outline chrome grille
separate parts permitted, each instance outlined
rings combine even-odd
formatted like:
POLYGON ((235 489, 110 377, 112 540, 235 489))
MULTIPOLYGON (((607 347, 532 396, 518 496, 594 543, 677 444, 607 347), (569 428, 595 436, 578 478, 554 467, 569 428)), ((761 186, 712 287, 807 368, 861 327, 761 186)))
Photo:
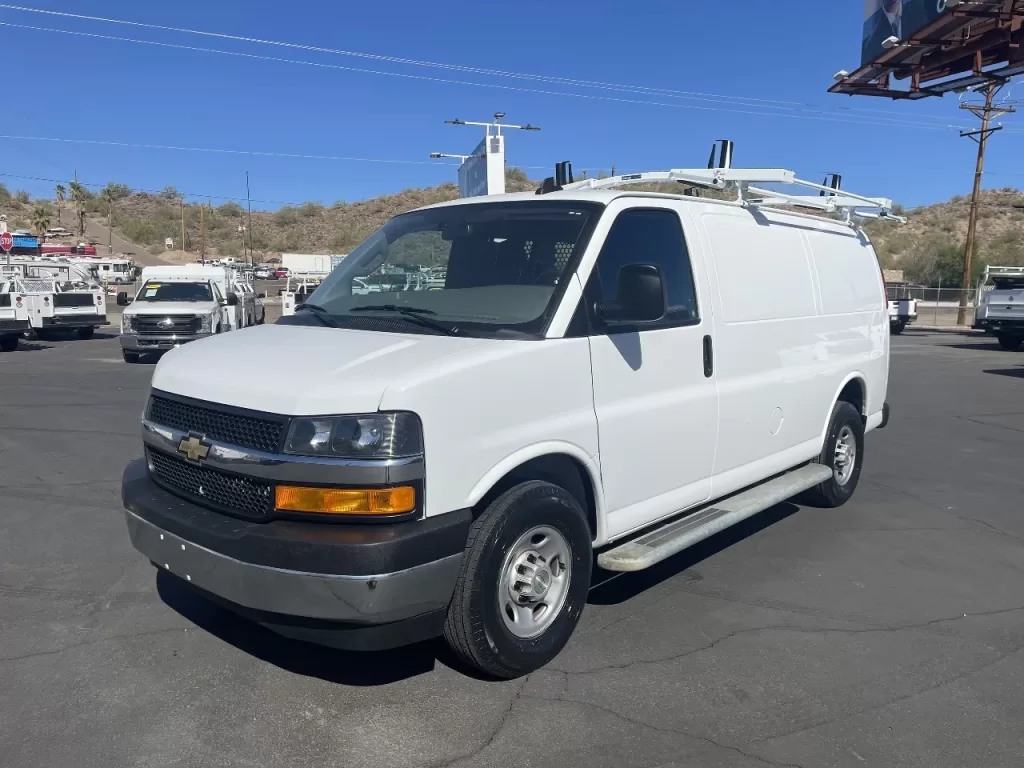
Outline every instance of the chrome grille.
POLYGON ((200 504, 231 514, 253 520, 265 520, 273 509, 273 492, 271 484, 260 480, 226 473, 153 450, 147 450, 148 458, 154 479, 172 491, 177 491, 200 504))
POLYGON ((154 394, 150 399, 146 417, 153 423, 183 431, 201 434, 210 439, 236 446, 272 453, 279 451, 282 446, 286 424, 286 419, 267 419, 233 413, 174 400, 154 394))
POLYGON ((135 321, 138 335, 190 335, 198 333, 201 327, 201 319, 193 315, 135 315, 135 321))

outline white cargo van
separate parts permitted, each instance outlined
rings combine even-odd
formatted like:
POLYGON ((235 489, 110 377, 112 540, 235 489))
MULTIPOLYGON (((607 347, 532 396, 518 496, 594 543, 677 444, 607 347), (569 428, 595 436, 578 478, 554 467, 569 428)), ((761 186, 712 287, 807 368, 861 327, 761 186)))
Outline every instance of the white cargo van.
POLYGON ((786 170, 677 170, 574 183, 562 164, 542 192, 464 199, 395 216, 354 251, 292 315, 272 325, 174 350, 157 366, 143 420, 144 458, 126 467, 122 494, 131 541, 147 558, 191 586, 284 635, 355 649, 391 647, 441 633, 464 660, 493 676, 515 677, 546 664, 563 648, 585 608, 595 550, 600 567, 615 571, 642 570, 796 493, 824 507, 842 505, 858 487, 867 433, 888 421, 889 318, 881 273, 871 243, 851 221, 862 205, 869 215, 888 217, 889 202, 800 181, 786 170), (361 294, 352 286, 396 267, 417 265, 445 274, 443 287, 361 294), (732 202, 621 189, 650 180, 732 190, 732 202), (773 182, 811 187, 815 196, 784 194, 753 186, 773 182), (847 222, 780 209, 787 204, 844 213, 847 222))

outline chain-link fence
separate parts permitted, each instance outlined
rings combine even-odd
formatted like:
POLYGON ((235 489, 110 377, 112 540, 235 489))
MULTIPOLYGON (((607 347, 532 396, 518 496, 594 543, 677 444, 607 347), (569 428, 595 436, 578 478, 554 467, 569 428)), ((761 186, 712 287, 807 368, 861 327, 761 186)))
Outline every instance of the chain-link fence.
POLYGON ((967 310, 964 324, 969 326, 973 323, 978 289, 969 289, 934 287, 888 285, 886 289, 887 297, 891 300, 909 298, 917 300, 917 323, 922 325, 955 326, 961 301, 965 296, 967 310))

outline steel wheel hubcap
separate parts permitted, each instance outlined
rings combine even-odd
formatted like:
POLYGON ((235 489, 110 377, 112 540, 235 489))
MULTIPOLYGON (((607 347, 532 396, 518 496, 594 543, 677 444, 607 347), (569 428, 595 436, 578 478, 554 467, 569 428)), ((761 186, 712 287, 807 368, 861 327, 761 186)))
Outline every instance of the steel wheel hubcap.
POLYGON ((540 635, 555 621, 564 606, 571 577, 571 561, 569 545, 561 533, 549 526, 536 526, 520 536, 505 557, 497 592, 498 607, 507 629, 515 636, 526 639, 540 635))
POLYGON ((845 485, 852 475, 856 462, 856 454, 857 448, 855 435, 849 426, 843 426, 837 437, 834 454, 833 469, 836 482, 840 485, 845 485))

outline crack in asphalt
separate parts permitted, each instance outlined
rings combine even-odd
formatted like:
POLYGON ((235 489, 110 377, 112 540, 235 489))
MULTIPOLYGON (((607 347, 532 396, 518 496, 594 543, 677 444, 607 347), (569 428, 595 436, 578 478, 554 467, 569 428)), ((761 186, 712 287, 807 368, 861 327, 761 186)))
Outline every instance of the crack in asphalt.
POLYGON ((741 635, 769 631, 789 632, 799 634, 845 634, 849 635, 908 631, 924 629, 940 624, 961 621, 970 618, 978 618, 1024 611, 1024 606, 1020 606, 975 613, 966 613, 960 616, 940 618, 918 623, 901 625, 847 629, 816 627, 803 627, 790 624, 771 624, 734 630, 704 645, 671 655, 652 659, 642 659, 605 665, 589 669, 575 671, 552 667, 547 669, 569 675, 589 675, 612 670, 623 670, 641 666, 661 664, 679 660, 688 656, 709 650, 726 641, 741 635))
MULTIPOLYGON (((799 764, 773 761, 751 752, 747 751, 740 747, 720 742, 710 737, 690 732, 680 729, 657 726, 637 718, 629 716, 610 708, 590 702, 567 698, 563 695, 556 700, 543 699, 547 701, 556 701, 595 709, 608 714, 623 722, 662 733, 684 737, 705 743, 722 750, 733 752, 776 768, 805 768, 799 764)), ((523 698, 537 698, 529 695, 523 698)))
POLYGON ((187 631, 187 627, 173 627, 164 629, 121 634, 85 641, 49 651, 36 652, 7 657, 0 657, 0 663, 5 662, 17 661, 60 654, 73 649, 106 643, 114 640, 153 636, 170 633, 187 631))
POLYGON ((510 701, 499 722, 480 746, 468 753, 460 755, 441 763, 431 764, 431 768, 447 768, 471 760, 485 751, 496 741, 503 731, 517 704, 523 696, 523 692, 530 679, 530 675, 526 675, 517 686, 515 692, 510 701))
POLYGON ((886 708, 892 705, 913 699, 970 677, 998 664, 1007 659, 1020 653, 1024 648, 1021 646, 992 660, 972 669, 959 673, 951 678, 914 692, 902 695, 885 702, 868 706, 858 710, 835 717, 825 719, 821 721, 779 734, 754 740, 750 743, 760 743, 774 741, 822 727, 837 722, 841 722, 866 713, 886 708))

